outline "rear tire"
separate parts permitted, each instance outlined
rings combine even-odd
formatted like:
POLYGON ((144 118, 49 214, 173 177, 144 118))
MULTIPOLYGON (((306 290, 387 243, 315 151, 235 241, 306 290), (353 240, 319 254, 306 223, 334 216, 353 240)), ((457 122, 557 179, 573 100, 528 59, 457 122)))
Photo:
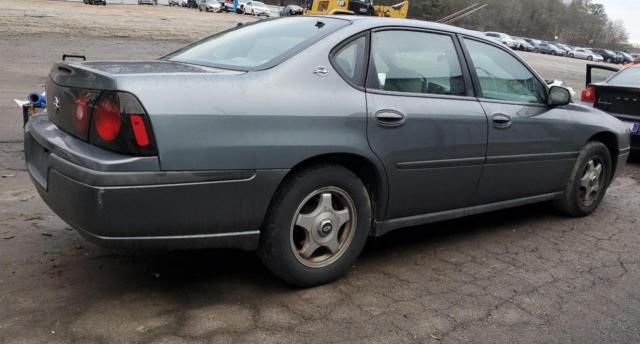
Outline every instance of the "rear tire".
POLYGON ((288 178, 276 193, 263 227, 260 238, 259 255, 266 267, 273 273, 290 284, 307 287, 323 284, 341 277, 354 263, 364 246, 371 228, 371 204, 368 192, 361 180, 351 171, 339 165, 322 164, 302 171, 288 178))
POLYGON ((560 211, 570 216, 577 217, 582 217, 591 214, 599 205, 603 199, 611 179, 612 167, 612 162, 610 153, 607 147, 601 142, 592 141, 587 144, 581 152, 572 171, 571 176, 565 188, 562 198, 555 201, 554 206, 560 211))

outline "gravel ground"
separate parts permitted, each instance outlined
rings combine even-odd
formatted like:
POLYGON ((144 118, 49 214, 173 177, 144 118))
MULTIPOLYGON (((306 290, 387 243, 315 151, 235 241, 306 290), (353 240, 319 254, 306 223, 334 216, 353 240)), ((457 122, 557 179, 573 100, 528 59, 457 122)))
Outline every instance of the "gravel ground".
MULTIPOLYGON (((369 242, 361 258, 345 278, 325 286, 304 290, 289 288, 267 272, 253 253, 227 250, 163 252, 136 252, 101 249, 83 240, 44 205, 35 192, 23 167, 19 114, 11 99, 41 86, 51 64, 64 52, 82 52, 92 58, 140 59, 160 56, 190 41, 249 17, 200 13, 183 9, 119 6, 96 7, 57 2, 0 0, 0 155, 0 343, 317 343, 355 342, 360 343, 637 343, 640 339, 640 247, 638 217, 640 206, 640 164, 630 163, 615 182, 597 213, 579 220, 558 216, 546 203, 393 232, 369 242), (113 37, 131 23, 135 23, 136 32, 126 31, 129 37, 113 37), (36 11, 53 17, 23 17, 36 11), (167 22, 178 29, 164 28, 160 37, 155 35, 167 22), (211 20, 211 28, 199 21, 211 20)), ((529 54, 522 54, 546 78, 562 79, 577 89, 583 83, 584 63, 576 60, 529 54)))

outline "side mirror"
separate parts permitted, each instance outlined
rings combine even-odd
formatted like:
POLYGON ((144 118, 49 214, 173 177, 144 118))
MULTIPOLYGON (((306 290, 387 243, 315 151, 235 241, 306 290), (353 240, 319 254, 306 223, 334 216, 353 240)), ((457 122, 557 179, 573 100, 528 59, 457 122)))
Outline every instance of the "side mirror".
POLYGON ((561 106, 569 104, 571 101, 571 95, 570 91, 566 88, 558 86, 552 86, 549 91, 548 104, 551 106, 561 106))

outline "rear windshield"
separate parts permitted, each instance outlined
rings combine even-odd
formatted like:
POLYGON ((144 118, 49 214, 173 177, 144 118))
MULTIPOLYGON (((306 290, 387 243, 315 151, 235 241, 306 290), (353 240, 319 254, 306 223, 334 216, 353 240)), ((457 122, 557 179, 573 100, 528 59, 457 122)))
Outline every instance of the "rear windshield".
POLYGON ((640 87, 640 67, 632 67, 626 69, 615 75, 606 83, 623 86, 631 86, 640 87))
POLYGON ((222 32, 192 44, 165 57, 170 60, 220 68, 239 70, 253 70, 267 68, 280 62, 299 50, 317 41, 321 38, 349 24, 349 20, 321 17, 296 17, 280 19, 267 20, 251 24, 246 24, 234 29, 222 32))

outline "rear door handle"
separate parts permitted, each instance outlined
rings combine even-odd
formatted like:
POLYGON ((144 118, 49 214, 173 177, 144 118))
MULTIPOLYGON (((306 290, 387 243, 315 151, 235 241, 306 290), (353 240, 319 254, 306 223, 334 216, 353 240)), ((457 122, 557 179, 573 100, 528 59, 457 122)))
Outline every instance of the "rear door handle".
POLYGON ((495 128, 501 129, 505 129, 510 127, 512 123, 512 117, 503 113, 496 113, 491 116, 491 119, 495 128))
POLYGON ((379 125, 384 126, 390 127, 399 126, 403 125, 406 119, 405 115, 398 111, 392 110, 381 110, 376 112, 375 116, 376 120, 379 125))

